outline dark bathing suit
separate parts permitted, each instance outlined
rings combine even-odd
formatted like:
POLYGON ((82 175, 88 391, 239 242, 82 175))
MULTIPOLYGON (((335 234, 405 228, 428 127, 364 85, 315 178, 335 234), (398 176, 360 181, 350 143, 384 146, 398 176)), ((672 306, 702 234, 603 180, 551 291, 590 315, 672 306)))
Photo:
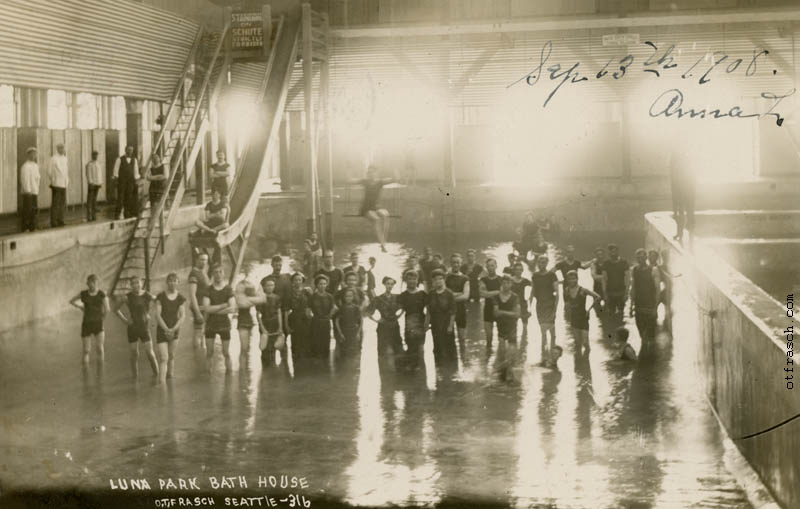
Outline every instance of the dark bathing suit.
MULTIPOLYGON (((446 288, 455 293, 462 293, 466 284, 469 280, 467 276, 460 274, 448 273, 445 278, 445 284, 446 288)), ((466 301, 456 302, 456 316, 455 320, 457 328, 461 329, 466 328, 467 324, 466 301)))
POLYGON ((393 294, 388 295, 384 293, 373 300, 369 310, 372 314, 377 309, 383 322, 377 324, 378 351, 379 355, 387 352, 390 347, 395 354, 403 353, 402 340, 399 323, 397 317, 397 313, 401 308, 400 300, 397 295, 393 294))
MULTIPOLYGON (((208 276, 200 268, 193 268, 189 276, 188 282, 191 284, 193 283, 197 285, 196 294, 196 299, 198 303, 198 306, 202 306, 203 298, 210 283, 208 276)), ((193 309, 192 311, 194 319, 195 328, 200 329, 203 327, 204 319, 202 312, 198 313, 193 309)))
MULTIPOLYGON (((498 337, 508 341, 516 342, 517 322, 517 318, 513 318, 508 316, 501 316, 496 318, 498 334, 498 337)), ((517 295, 512 292, 506 301, 503 301, 499 294, 493 298, 497 310, 511 312, 518 303, 519 299, 517 295)))
POLYGON ((273 293, 271 294, 265 295, 265 302, 257 306, 258 311, 261 315, 261 321, 268 334, 277 334, 281 332, 279 325, 280 301, 280 297, 273 293))
MULTIPOLYGON (((242 330, 250 330, 256 325, 252 315, 252 306, 248 307, 238 307, 237 324, 237 329, 242 330)), ((255 297, 256 294, 254 285, 247 280, 245 283, 245 295, 248 297, 255 297)))
POLYGON ((138 341, 147 342, 151 340, 149 328, 149 317, 150 303, 155 299, 149 292, 145 292, 140 295, 130 292, 127 296, 127 303, 131 318, 132 324, 129 325, 127 331, 129 344, 138 341))
MULTIPOLYGON (((209 314, 206 323, 205 337, 208 339, 214 339, 217 334, 222 341, 230 341, 230 336, 231 322, 228 314, 209 314)), ((234 294, 230 286, 226 284, 222 289, 217 289, 211 284, 206 290, 205 296, 209 297, 210 305, 214 306, 227 303, 234 294)))
POLYGON ((426 293, 422 290, 418 290, 412 293, 407 290, 400 294, 398 301, 405 314, 405 340, 412 367, 418 367, 423 345, 425 341, 424 316, 427 297, 426 293))
POLYGON ((568 317, 570 326, 577 329, 589 331, 589 315, 586 309, 586 299, 588 295, 586 291, 582 287, 578 287, 578 291, 574 297, 570 295, 570 290, 567 288, 564 289, 565 299, 565 304, 569 309, 568 317))
POLYGON ((105 296, 104 292, 99 290, 92 296, 87 289, 80 292, 80 299, 84 306, 84 312, 81 330, 81 337, 85 337, 101 333, 104 329, 103 320, 103 308, 105 296))
POLYGON ((379 179, 374 180, 365 180, 362 181, 364 188, 364 195, 360 213, 361 216, 367 216, 368 212, 379 210, 381 207, 379 203, 381 191, 384 185, 383 181, 379 179))
POLYGON ((532 291, 536 301, 536 311, 537 319, 540 325, 545 324, 549 325, 554 324, 557 303, 553 286, 558 280, 556 274, 548 271, 543 273, 538 272, 534 272, 532 276, 532 291))
MULTIPOLYGON (((185 301, 185 299, 179 292, 175 299, 169 299, 165 291, 158 294, 157 299, 161 306, 161 317, 165 324, 170 328, 174 327, 178 319, 178 310, 185 301)), ((177 337, 173 338, 167 338, 165 329, 164 331, 159 324, 157 328, 157 342, 160 343, 166 342, 172 339, 178 339, 177 337)))
POLYGON ((433 342, 433 348, 435 361, 437 365, 453 362, 457 360, 456 348, 454 331, 447 331, 450 321, 450 317, 456 313, 456 302, 453 293, 446 288, 440 293, 432 290, 427 297, 427 306, 430 317, 430 324, 433 342))
MULTIPOLYGON (((499 275, 493 278, 486 276, 480 278, 485 287, 486 291, 499 291, 502 279, 499 275)), ((484 322, 495 322, 494 311, 494 306, 495 304, 492 298, 486 298, 484 306, 484 322)))
POLYGON ((330 352, 331 322, 331 312, 334 306, 334 297, 326 292, 321 295, 315 291, 309 298, 308 304, 313 314, 311 321, 310 337, 312 354, 316 358, 327 358, 330 352))

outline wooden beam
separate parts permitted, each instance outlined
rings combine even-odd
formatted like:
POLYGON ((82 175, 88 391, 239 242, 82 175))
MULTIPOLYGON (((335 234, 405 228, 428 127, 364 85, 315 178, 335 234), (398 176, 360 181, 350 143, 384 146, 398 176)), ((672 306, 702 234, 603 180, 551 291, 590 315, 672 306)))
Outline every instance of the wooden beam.
POLYGON ((306 133, 306 137, 309 153, 308 167, 306 174, 306 193, 308 233, 318 231, 316 223, 318 214, 317 210, 316 159, 315 134, 315 118, 313 104, 313 67, 312 63, 313 57, 311 7, 309 3, 302 3, 302 45, 304 102, 306 133))
POLYGON ((528 18, 516 20, 500 19, 477 23, 457 23, 446 25, 415 24, 386 26, 382 25, 367 25, 345 28, 335 28, 331 30, 331 36, 342 38, 363 38, 408 37, 513 32, 527 32, 602 29, 684 25, 785 22, 792 21, 800 21, 800 8, 790 8, 788 9, 753 9, 723 10, 711 12, 699 12, 695 11, 678 14, 629 16, 622 18, 614 16, 567 16, 544 18, 528 18))
POLYGON ((470 77, 478 73, 485 65, 497 52, 499 48, 490 48, 485 49, 477 59, 473 61, 469 68, 463 72, 461 77, 455 82, 460 84, 453 90, 452 95, 455 97, 460 96, 467 84, 470 77))

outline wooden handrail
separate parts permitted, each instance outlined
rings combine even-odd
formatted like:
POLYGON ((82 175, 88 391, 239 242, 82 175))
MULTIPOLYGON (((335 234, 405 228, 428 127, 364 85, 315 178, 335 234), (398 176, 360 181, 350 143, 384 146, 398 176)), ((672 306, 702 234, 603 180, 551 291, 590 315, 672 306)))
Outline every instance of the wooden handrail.
MULTIPOLYGON (((176 110, 175 106, 183 88, 185 83, 185 77, 194 62, 204 34, 204 27, 201 26, 198 30, 191 49, 180 75, 179 81, 175 88, 172 99, 166 115, 163 120, 162 127, 153 149, 150 153, 146 162, 141 168, 141 175, 146 175, 146 172, 149 170, 153 155, 163 143, 165 128, 174 111, 176 110)), ((124 265, 136 236, 136 231, 139 223, 142 218, 141 215, 143 208, 143 204, 146 204, 146 197, 142 196, 139 200, 138 207, 138 211, 133 229, 127 241, 125 251, 122 260, 115 274, 111 290, 112 294, 115 291, 120 279, 124 265)))

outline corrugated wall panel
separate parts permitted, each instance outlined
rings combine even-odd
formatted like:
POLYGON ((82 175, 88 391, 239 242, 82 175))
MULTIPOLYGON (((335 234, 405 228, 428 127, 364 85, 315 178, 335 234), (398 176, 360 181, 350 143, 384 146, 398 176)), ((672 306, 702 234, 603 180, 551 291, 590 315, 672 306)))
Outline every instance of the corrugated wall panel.
POLYGON ((17 212, 18 203, 17 139, 16 132, 16 128, 0 128, 0 213, 12 213, 17 212))
POLYGON ((262 84, 266 68, 266 63, 260 62, 254 62, 250 63, 235 63, 231 65, 231 82, 226 94, 226 100, 231 100, 247 102, 254 101, 259 90, 262 84))
POLYGON ((25 87, 57 89, 134 97, 165 101, 170 99, 200 26, 193 22, 139 3, 119 0, 0 0, 3 22, 0 28, 0 82, 25 87))

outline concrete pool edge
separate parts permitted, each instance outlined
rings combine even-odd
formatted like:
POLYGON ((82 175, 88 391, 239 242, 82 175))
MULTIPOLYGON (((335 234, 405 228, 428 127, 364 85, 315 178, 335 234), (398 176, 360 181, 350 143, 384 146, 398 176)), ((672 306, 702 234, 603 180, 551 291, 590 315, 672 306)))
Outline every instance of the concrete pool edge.
MULTIPOLYGON (((786 364, 786 345, 777 340, 787 323, 783 306, 733 267, 699 238, 688 250, 673 240, 675 225, 667 211, 645 214, 647 247, 661 251, 672 274, 683 274, 675 284, 682 284, 690 297, 696 301, 698 312, 698 339, 696 364, 703 374, 705 395, 726 434, 772 496, 785 507, 800 507, 800 487, 796 481, 800 475, 800 465, 793 459, 793 452, 800 451, 800 423, 794 421, 763 434, 750 438, 739 438, 757 433, 800 413, 800 405, 783 384, 783 368, 786 364)), ((713 221, 715 215, 730 221, 736 213, 729 211, 698 213, 706 221, 713 221)), ((754 494, 746 481, 742 483, 749 497, 754 494)), ((757 495, 751 502, 758 507, 763 506, 757 495)))

